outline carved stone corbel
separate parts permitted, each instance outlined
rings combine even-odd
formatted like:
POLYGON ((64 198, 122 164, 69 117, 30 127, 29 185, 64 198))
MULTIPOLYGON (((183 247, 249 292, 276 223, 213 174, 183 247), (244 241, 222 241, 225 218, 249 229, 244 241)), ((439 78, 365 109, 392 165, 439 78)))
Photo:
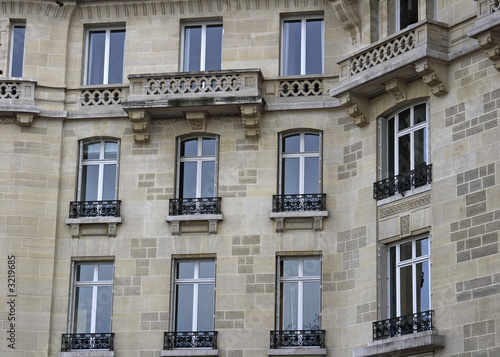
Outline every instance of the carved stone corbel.
POLYGON ((186 119, 187 119, 189 123, 189 127, 191 132, 205 132, 207 113, 205 112, 186 112, 186 119))
POLYGON ((248 105, 241 105, 240 109, 246 137, 256 137, 260 136, 260 122, 262 111, 260 106, 256 104, 252 104, 248 105))
POLYGON ((330 0, 332 6, 341 22, 343 28, 350 36, 353 44, 360 42, 360 38, 361 34, 360 29, 359 0, 330 0))
POLYGON ((32 126, 35 115, 34 113, 16 113, 16 121, 19 126, 32 126))
POLYGON ((398 103, 403 101, 406 100, 407 96, 407 82, 404 80, 399 78, 395 78, 385 83, 385 87, 386 91, 392 94, 395 98, 398 103))
POLYGON ((151 124, 151 115, 145 110, 132 110, 128 112, 131 123, 132 129, 134 136, 134 141, 137 143, 142 143, 149 142, 150 138, 150 134, 149 132, 151 124))
POLYGON ((448 73, 447 66, 443 65, 443 64, 425 59, 415 64, 415 68, 417 73, 422 76, 423 82, 429 86, 432 94, 436 96, 440 96, 446 94, 447 92, 448 73))
POLYGON ((348 92, 343 94, 338 97, 342 106, 345 108, 347 114, 353 118, 355 124, 361 127, 369 123, 369 102, 368 98, 348 92))
POLYGON ((493 63, 494 68, 500 71, 500 32, 492 30, 487 31, 482 33, 476 36, 476 40, 478 41, 479 46, 481 46, 486 53, 487 56, 493 63))

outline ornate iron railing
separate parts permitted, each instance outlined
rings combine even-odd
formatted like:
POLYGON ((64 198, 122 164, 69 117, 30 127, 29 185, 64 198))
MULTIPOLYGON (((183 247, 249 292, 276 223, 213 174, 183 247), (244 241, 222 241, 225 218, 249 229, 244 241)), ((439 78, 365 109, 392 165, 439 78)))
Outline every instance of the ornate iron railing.
POLYGON ((433 328, 432 318, 433 314, 433 309, 428 311, 422 312, 379 321, 373 323, 373 340, 375 341, 392 337, 405 335, 413 333, 432 330, 433 328))
POLYGON ((325 348, 325 330, 276 330, 270 332, 270 348, 274 349, 292 347, 314 347, 325 348))
POLYGON ((217 349, 217 331, 199 331, 195 332, 164 332, 163 350, 169 350, 179 348, 204 348, 217 349))
POLYGON ((207 198, 191 198, 169 199, 169 215, 172 216, 183 215, 206 214, 221 214, 221 197, 211 197, 207 198))
POLYGON ((326 194, 291 194, 287 195, 273 195, 273 212, 284 212, 307 211, 322 211, 326 210, 326 194))
POLYGON ((94 217, 120 217, 120 200, 110 200, 106 201, 78 201, 70 202, 69 214, 69 218, 94 217))
POLYGON ((387 178, 374 183, 373 190, 373 198, 378 200, 392 196, 398 193, 404 195, 405 192, 418 187, 423 186, 432 182, 432 164, 410 171, 406 172, 402 174, 387 178))
POLYGON ((106 350, 113 351, 114 337, 114 333, 80 333, 76 334, 63 334, 61 342, 61 352, 65 352, 75 350, 106 350))

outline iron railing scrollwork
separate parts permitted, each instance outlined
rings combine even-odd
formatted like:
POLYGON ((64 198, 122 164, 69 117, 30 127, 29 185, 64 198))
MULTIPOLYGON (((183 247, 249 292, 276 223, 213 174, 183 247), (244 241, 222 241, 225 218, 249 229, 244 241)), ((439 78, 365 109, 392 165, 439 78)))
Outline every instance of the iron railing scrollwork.
POLYGON ((63 334, 61 342, 61 352, 65 352, 75 350, 106 350, 113 351, 114 346, 114 333, 79 333, 75 334, 63 334))
POLYGON ((276 330, 270 332, 270 348, 275 349, 292 347, 312 347, 325 348, 325 330, 276 330))
POLYGON ((163 350, 169 350, 179 348, 196 348, 217 349, 217 331, 198 331, 194 332, 164 332, 163 350))
POLYGON ((374 183, 373 190, 373 198, 378 200, 392 196, 398 193, 402 194, 404 196, 405 192, 418 187, 423 186, 432 182, 432 164, 423 166, 414 170, 403 173, 402 174, 387 178, 374 183))
POLYGON ((379 321, 373 323, 373 341, 419 332, 433 330, 433 324, 432 319, 433 313, 433 309, 428 311, 422 312, 379 321))
POLYGON ((110 200, 106 201, 78 201, 70 202, 69 214, 69 218, 96 217, 120 217, 120 200, 110 200))
POLYGON ((273 195, 273 212, 284 212, 307 211, 322 211, 326 210, 326 194, 290 194, 286 195, 273 195))
POLYGON ((169 215, 172 216, 183 215, 206 214, 221 214, 221 197, 206 197, 202 198, 189 198, 169 199, 169 215))

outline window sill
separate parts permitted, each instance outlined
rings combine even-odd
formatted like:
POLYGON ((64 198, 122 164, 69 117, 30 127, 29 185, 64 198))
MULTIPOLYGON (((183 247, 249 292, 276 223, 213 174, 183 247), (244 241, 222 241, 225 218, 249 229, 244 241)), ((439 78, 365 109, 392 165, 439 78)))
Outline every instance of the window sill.
POLYGON ((90 350, 77 350, 79 351, 62 352, 58 352, 58 357, 114 357, 114 351, 90 350))
POLYGON ((122 223, 122 217, 82 217, 80 218, 70 218, 66 219, 66 224, 71 226, 73 238, 80 238, 81 236, 92 235, 108 235, 108 237, 116 237, 116 225, 122 223), (107 229, 100 228, 104 225, 107 225, 107 229), (82 225, 86 226, 85 228, 80 226, 82 225))
POLYGON ((171 230, 172 235, 178 235, 182 233, 205 233, 216 234, 218 227, 218 222, 223 220, 223 214, 195 214, 191 215, 166 216, 166 221, 172 225, 171 230))
POLYGON ((271 212, 269 218, 275 220, 276 232, 283 232, 286 230, 300 230, 298 229, 307 230, 322 231, 323 227, 323 218, 328 217, 328 211, 292 211, 288 212, 271 212))
POLYGON ((445 346, 445 338, 443 335, 439 335, 435 330, 432 330, 396 337, 386 339, 372 342, 367 344, 367 347, 360 348, 353 351, 353 357, 381 357, 390 355, 394 357, 411 355, 419 353, 429 352, 445 346))
POLYGON ((326 356, 327 352, 326 348, 305 347, 303 348, 288 348, 268 349, 268 356, 301 356, 305 355, 310 356, 326 356))
POLYGON ((217 356, 220 354, 219 353, 218 349, 208 349, 198 348, 195 348, 191 349, 184 349, 162 350, 161 352, 161 356, 213 356, 217 356))
POLYGON ((394 195, 377 201, 377 206, 381 206, 390 203, 407 198, 414 196, 423 192, 430 191, 431 189, 431 184, 427 184, 420 187, 405 192, 405 194, 403 195, 399 193, 395 194, 394 195))

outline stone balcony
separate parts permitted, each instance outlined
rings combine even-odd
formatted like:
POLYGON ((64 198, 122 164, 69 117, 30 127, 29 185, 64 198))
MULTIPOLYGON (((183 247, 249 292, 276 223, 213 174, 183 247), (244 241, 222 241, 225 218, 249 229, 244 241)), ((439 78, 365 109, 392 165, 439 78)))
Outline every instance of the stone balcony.
POLYGON ((40 108, 35 105, 35 91, 37 82, 34 80, 22 78, 0 78, 0 114, 7 117, 12 116, 12 120, 15 120, 18 125, 27 126, 31 126, 35 116, 40 113, 40 108))
POLYGON ((339 62, 340 76, 338 85, 330 91, 330 95, 339 99, 341 104, 357 125, 361 126, 369 123, 369 99, 386 92, 393 94, 397 102, 405 101, 406 97, 406 87, 408 82, 419 79, 428 85, 432 94, 438 96, 447 93, 447 70, 449 38, 449 31, 447 25, 431 20, 425 20, 360 50, 339 62))

